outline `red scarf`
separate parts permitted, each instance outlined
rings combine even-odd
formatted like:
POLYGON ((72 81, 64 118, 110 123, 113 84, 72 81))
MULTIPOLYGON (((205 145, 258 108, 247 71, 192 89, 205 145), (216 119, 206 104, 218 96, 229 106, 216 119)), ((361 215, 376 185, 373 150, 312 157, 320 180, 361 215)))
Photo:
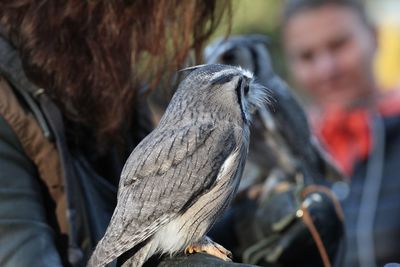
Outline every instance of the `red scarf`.
POLYGON ((344 173, 351 176, 353 166, 356 161, 366 159, 369 153, 371 146, 371 140, 369 126, 369 118, 367 110, 358 109, 350 112, 342 111, 328 112, 315 128, 317 135, 325 146, 326 150, 330 153, 344 173))
MULTIPOLYGON (((354 165, 358 162, 367 159, 372 147, 372 142, 370 126, 371 122, 370 114, 367 108, 357 108, 349 111, 345 110, 337 110, 326 112, 314 125, 314 129, 318 138, 319 138, 327 150, 342 169, 345 174, 351 176, 353 171, 354 165)), ((378 110, 382 117, 400 114, 400 91, 396 90, 391 92, 379 99, 378 104, 378 110)))

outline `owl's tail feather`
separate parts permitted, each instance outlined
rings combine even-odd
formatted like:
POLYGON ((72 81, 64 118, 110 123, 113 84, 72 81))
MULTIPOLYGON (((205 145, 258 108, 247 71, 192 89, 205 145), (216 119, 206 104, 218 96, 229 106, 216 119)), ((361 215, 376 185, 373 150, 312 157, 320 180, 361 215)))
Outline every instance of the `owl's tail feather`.
POLYGON ((154 251, 152 251, 152 244, 153 242, 151 240, 148 242, 142 247, 130 258, 121 265, 121 267, 141 267, 152 255, 154 251))
MULTIPOLYGON (((110 251, 109 247, 102 244, 103 238, 99 243, 92 255, 86 267, 103 267, 114 260, 120 256, 125 252, 129 250, 129 248, 125 248, 123 247, 119 248, 118 245, 114 247, 114 249, 110 251)), ((127 261, 123 263, 122 267, 131 267, 129 266, 139 267, 143 265, 152 255, 155 251, 151 250, 152 246, 152 240, 146 242, 143 246, 138 248, 136 247, 132 248, 133 255, 127 261)))
POLYGON ((88 263, 86 267, 103 267, 114 260, 119 256, 129 249, 129 248, 135 244, 134 239, 131 246, 128 241, 130 240, 124 240, 127 238, 122 237, 117 241, 110 237, 106 234, 99 242, 90 258, 88 263), (111 238, 114 241, 110 241, 111 238))
POLYGON ((95 249, 88 262, 86 267, 103 267, 107 264, 113 260, 119 255, 114 254, 113 252, 110 256, 110 249, 102 244, 103 238, 98 244, 95 249))
MULTIPOLYGON (((135 253, 134 259, 139 258, 140 251, 146 251, 149 256, 144 260, 147 260, 151 255, 150 250, 151 246, 147 247, 148 244, 152 243, 150 237, 155 233, 156 229, 166 223, 169 219, 171 215, 164 215, 157 219, 148 226, 135 233, 130 232, 125 230, 119 233, 115 233, 115 229, 111 227, 108 228, 104 236, 97 245, 95 250, 92 255, 86 267, 102 267, 111 262, 117 258, 124 253, 133 248, 139 244, 148 240, 147 244, 138 250, 137 253, 138 253, 137 258, 135 253)), ((114 222, 112 218, 110 225, 120 225, 120 222, 114 222)), ((134 266, 142 266, 140 265, 131 265, 134 266)))

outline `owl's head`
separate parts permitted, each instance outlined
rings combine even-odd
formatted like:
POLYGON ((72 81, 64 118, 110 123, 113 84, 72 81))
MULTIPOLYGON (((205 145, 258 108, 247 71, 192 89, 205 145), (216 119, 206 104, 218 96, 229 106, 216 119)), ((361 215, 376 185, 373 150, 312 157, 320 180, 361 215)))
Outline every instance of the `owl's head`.
POLYGON ((259 84, 255 82, 254 78, 252 73, 239 67, 217 64, 207 64, 187 68, 182 71, 190 72, 187 76, 181 83, 177 91, 177 95, 186 95, 185 99, 193 99, 187 102, 190 111, 193 108, 200 112, 208 112, 212 113, 216 116, 228 116, 232 118, 236 118, 248 124, 251 120, 251 116, 259 107, 263 106, 268 99, 267 89, 259 84))

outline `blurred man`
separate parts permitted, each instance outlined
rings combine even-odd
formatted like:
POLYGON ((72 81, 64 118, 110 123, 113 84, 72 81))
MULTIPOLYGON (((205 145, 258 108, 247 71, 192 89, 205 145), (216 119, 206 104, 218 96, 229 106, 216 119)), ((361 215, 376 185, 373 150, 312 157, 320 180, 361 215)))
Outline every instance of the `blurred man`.
POLYGON ((388 95, 384 95, 380 92, 373 73, 373 60, 377 48, 376 33, 368 19, 361 2, 352 0, 289 0, 284 8, 282 36, 289 67, 295 82, 311 99, 310 115, 316 131, 322 142, 349 178, 348 184, 334 185, 333 188, 341 199, 345 213, 347 236, 347 249, 344 266, 381 266, 389 262, 400 262, 397 244, 400 240, 400 216, 395 215, 400 212, 400 150, 400 98, 397 92, 393 91, 388 95))

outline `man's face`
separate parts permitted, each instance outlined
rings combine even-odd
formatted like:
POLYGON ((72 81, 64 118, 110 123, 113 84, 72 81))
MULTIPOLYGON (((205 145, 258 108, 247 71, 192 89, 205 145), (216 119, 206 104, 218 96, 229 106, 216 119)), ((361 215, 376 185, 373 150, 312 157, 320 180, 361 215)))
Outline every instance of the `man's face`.
POLYGON ((347 106, 372 93, 375 86, 372 71, 372 65, 376 44, 374 32, 364 24, 359 15, 349 7, 328 4, 318 8, 301 10, 296 13, 288 21, 284 30, 284 43, 290 69, 294 79, 303 90, 314 98, 319 105, 325 106, 347 106))

